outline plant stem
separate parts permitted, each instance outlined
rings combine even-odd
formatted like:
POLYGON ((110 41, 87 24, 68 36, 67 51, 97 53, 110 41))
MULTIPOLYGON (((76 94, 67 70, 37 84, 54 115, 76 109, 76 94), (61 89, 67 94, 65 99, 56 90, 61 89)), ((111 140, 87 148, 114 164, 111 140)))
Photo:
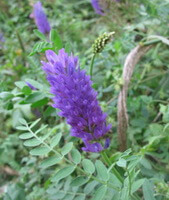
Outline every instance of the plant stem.
MULTIPOLYGON (((102 152, 101 153, 101 154, 104 160, 109 167, 110 167, 112 163, 111 162, 105 151, 104 151, 102 152)), ((121 183, 123 182, 123 179, 119 173, 116 169, 115 167, 111 167, 113 168, 111 170, 114 175, 118 178, 121 183)))
MULTIPOLYGON (((114 162, 112 166, 111 161, 104 150, 103 152, 102 150, 101 154, 103 158, 106 163, 110 168, 110 169, 112 172, 118 179, 121 183, 123 183, 123 179, 119 173, 116 169, 115 167, 111 167, 114 165, 114 162)), ((128 170, 126 169, 127 172, 129 177, 129 195, 133 197, 135 200, 139 200, 139 197, 135 194, 132 195, 131 192, 131 178, 128 170)))
POLYGON ((108 166, 111 166, 111 162, 107 155, 105 151, 102 151, 101 154, 104 160, 108 166))
POLYGON ((23 60, 24 66, 26 62, 25 55, 25 48, 21 37, 18 31, 16 29, 16 35, 18 39, 19 43, 23 53, 23 60))
MULTIPOLYGON (((62 157, 62 159, 63 159, 70 164, 74 164, 75 163, 71 163, 73 162, 69 160, 65 157, 59 152, 50 147, 50 146, 38 137, 31 129, 28 125, 27 123, 26 126, 28 130, 37 140, 41 142, 41 144, 45 145, 49 150, 54 152, 56 155, 57 156, 62 157)), ((92 175, 91 174, 91 179, 95 180, 104 185, 106 185, 113 189, 117 191, 119 191, 119 188, 117 188, 110 184, 101 180, 96 177, 92 175)), ((76 168, 87 176, 89 175, 80 167, 76 165, 76 168)))
POLYGON ((128 169, 126 167, 126 171, 128 175, 129 183, 129 194, 131 197, 131 183, 132 185, 131 180, 130 174, 128 169))
POLYGON ((153 40, 142 42, 140 42, 140 45, 146 46, 158 43, 159 42, 163 42, 159 39, 155 39, 153 40))
POLYGON ((90 75, 92 80, 92 74, 93 70, 94 60, 96 56, 96 54, 93 54, 90 66, 90 75))
POLYGON ((18 39, 20 46, 23 52, 25 52, 25 50, 23 42, 21 37, 18 31, 16 31, 16 35, 18 39))

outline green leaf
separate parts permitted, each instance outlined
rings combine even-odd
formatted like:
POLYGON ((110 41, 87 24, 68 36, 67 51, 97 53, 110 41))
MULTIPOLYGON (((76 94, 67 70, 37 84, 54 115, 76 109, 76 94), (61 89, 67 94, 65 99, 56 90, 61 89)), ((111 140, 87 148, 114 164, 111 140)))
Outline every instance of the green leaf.
POLYGON ((75 198, 73 199, 76 200, 85 200, 86 199, 85 195, 82 195, 78 196, 75 198))
POLYGON ((17 126, 16 129, 21 130, 28 130, 28 128, 24 126, 17 126))
POLYGON ((162 40, 160 41, 167 45, 169 45, 169 40, 166 38, 162 36, 156 35, 151 35, 147 37, 150 39, 157 39, 162 40))
POLYGON ((118 177, 113 173, 110 172, 109 174, 110 176, 109 183, 110 181, 111 185, 117 188, 121 188, 123 184, 122 183, 119 179, 120 178, 116 178, 118 177))
POLYGON ((52 49, 52 45, 50 43, 46 42, 37 42, 34 46, 31 53, 28 55, 31 56, 37 53, 41 53, 44 52, 49 49, 52 49))
POLYGON ((51 156, 53 157, 50 157, 43 161, 42 162, 40 165, 41 168, 47 168, 52 166, 58 163, 62 160, 63 157, 51 156))
POLYGON ((77 186, 81 186, 85 184, 89 179, 83 176, 78 176, 80 177, 76 177, 71 183, 70 186, 74 187, 77 186))
POLYGON ((123 185, 123 187, 121 191, 120 192, 120 200, 125 200, 123 199, 128 200, 130 200, 129 193, 129 178, 127 178, 129 177, 125 178, 123 185))
POLYGON ((30 128, 32 128, 42 119, 40 118, 38 119, 31 124, 30 128))
POLYGON ((12 118, 12 126, 16 128, 16 127, 20 125, 19 119, 22 118, 23 118, 23 113, 20 108, 15 108, 17 109, 13 109, 12 118))
POLYGON ((90 200, 102 200, 104 198, 107 191, 107 186, 103 185, 99 187, 96 191, 93 198, 90 200))
POLYGON ((32 155, 37 156, 47 155, 50 151, 50 149, 46 147, 38 147, 33 149, 30 151, 31 156, 32 155))
POLYGON ((68 200, 74 200, 74 198, 76 194, 76 193, 72 194, 65 194, 67 195, 63 197, 65 198, 61 198, 59 199, 68 200))
POLYGON ((71 45, 68 41, 68 43, 66 43, 65 48, 65 52, 70 53, 71 53, 71 45))
POLYGON ((50 106, 46 107, 48 108, 43 112, 44 117, 55 116, 56 116, 56 109, 50 106))
POLYGON ((48 98, 43 98, 45 99, 42 99, 36 102, 31 105, 32 108, 36 108, 41 107, 47 104, 48 102, 48 98))
MULTIPOLYGON (((41 129, 39 129, 34 133, 37 134, 47 127, 48 127, 47 123, 46 125, 43 125, 39 128, 41 129)), ((45 136, 44 135, 44 137, 45 137, 45 136)))
POLYGON ((75 164, 79 164, 81 160, 81 156, 80 152, 76 149, 73 149, 71 152, 72 159, 75 164))
POLYGON ((75 171, 75 166, 69 166, 64 168, 59 170, 52 179, 53 183, 54 182, 58 181, 68 176, 72 173, 73 173, 74 169, 75 171))
POLYGON ((24 188, 20 185, 22 184, 16 183, 12 183, 14 184, 9 184, 7 188, 7 190, 4 194, 4 196, 3 200, 26 200, 26 195, 24 191, 24 188))
POLYGON ((133 193, 137 191, 143 184, 145 180, 144 178, 142 179, 140 179, 136 181, 132 184, 132 187, 131 192, 133 193))
POLYGON ((50 39, 52 43, 53 43, 55 48, 58 50, 62 48, 63 48, 62 40, 61 39, 59 35, 56 30, 51 30, 50 35, 50 39))
POLYGON ((24 142, 24 145, 29 147, 33 147, 37 146, 41 144, 41 141, 40 141, 35 138, 28 140, 24 142))
POLYGON ((109 176, 108 171, 104 164, 99 160, 97 160, 95 164, 97 172, 99 178, 104 181, 108 181, 109 180, 109 176))
POLYGON ((1 92, 0 94, 0 98, 4 100, 5 101, 6 101, 14 97, 13 93, 12 95, 11 92, 1 92))
POLYGON ((121 157, 125 157, 129 155, 132 151, 131 148, 127 149, 126 151, 122 153, 121 157))
POLYGON ((14 83, 16 84, 15 85, 19 88, 22 89, 25 85, 26 87, 26 83, 23 81, 18 81, 14 83))
POLYGON ((27 125, 27 123, 25 119, 24 118, 20 118, 19 121, 21 124, 26 125, 27 125))
POLYGON ((44 94, 40 92, 34 92, 34 93, 28 96, 25 100, 26 103, 33 103, 39 101, 39 100, 44 99, 44 94))
POLYGON ((125 159, 121 158, 120 158, 118 162, 115 163, 120 167, 126 168, 127 163, 125 159))
POLYGON ((61 150, 62 155, 64 155, 68 154, 71 150, 73 146, 73 142, 70 142, 66 144, 61 150))
POLYGON ((46 39, 45 35, 38 30, 36 29, 37 30, 33 30, 34 34, 39 38, 42 40, 46 41, 46 39))
POLYGON ((26 95, 30 95, 32 92, 31 88, 27 86, 24 86, 21 91, 22 91, 22 93, 26 95))
POLYGON ((12 101, 8 101, 10 102, 7 102, 4 108, 8 110, 12 110, 14 105, 12 101))
POLYGON ((163 132, 165 132, 169 126, 169 123, 167 123, 164 127, 163 132))
MULTIPOLYGON (((55 134, 57 129, 56 127, 53 128, 48 130, 46 134, 43 135, 42 140, 44 141, 45 140, 51 135, 55 134)), ((51 144, 51 141, 50 142, 51 144)))
POLYGON ((84 159, 82 162, 82 165, 85 171, 86 172, 90 174, 93 174, 95 171, 95 167, 93 163, 88 159, 84 159))
POLYGON ((19 138, 25 140, 25 139, 29 139, 33 137, 34 137, 32 133, 28 132, 26 133, 24 133, 19 136, 19 138))
POLYGON ((155 200, 153 188, 153 184, 147 179, 145 179, 145 182, 143 184, 143 195, 145 200, 155 200))
POLYGON ((88 195, 89 194, 92 192, 93 192, 94 188, 99 184, 98 182, 94 180, 94 181, 89 182, 85 187, 84 189, 84 193, 88 195))
POLYGON ((146 169, 150 169, 151 171, 152 167, 151 164, 148 159, 147 160, 144 156, 140 161, 140 162, 146 169))
POLYGON ((43 89, 43 85, 37 81, 36 81, 32 79, 26 79, 26 82, 30 83, 31 85, 38 89, 42 90, 43 89))
POLYGON ((127 167, 130 172, 137 166, 140 161, 141 157, 140 155, 132 155, 134 156, 130 156, 127 160, 128 161, 130 161, 127 167))
POLYGON ((57 135, 52 138, 50 146, 52 147, 50 148, 56 147, 54 146, 58 145, 59 142, 62 136, 62 134, 61 133, 57 133, 57 135))

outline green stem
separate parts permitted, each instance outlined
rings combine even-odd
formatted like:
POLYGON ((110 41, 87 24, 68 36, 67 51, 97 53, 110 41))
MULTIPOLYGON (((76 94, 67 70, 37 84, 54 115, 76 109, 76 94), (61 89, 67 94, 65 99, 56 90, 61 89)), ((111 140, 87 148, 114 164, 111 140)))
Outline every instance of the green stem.
POLYGON ((96 54, 93 54, 90 66, 90 75, 92 80, 92 74, 93 70, 94 60, 96 56, 96 54))
POLYGON ((101 154, 104 160, 108 166, 111 166, 111 162, 107 155, 105 151, 102 151, 101 154))
POLYGON ((152 40, 144 42, 140 42, 140 45, 146 46, 158 43, 159 42, 161 42, 161 40, 157 39, 153 39, 155 40, 152 40))
POLYGON ((25 52, 25 50, 23 42, 21 37, 18 31, 16 31, 16 35, 18 39, 20 46, 23 52, 25 52))
POLYGON ((19 43, 23 53, 23 60, 24 66, 26 62, 25 53, 26 52, 25 49, 22 39, 18 31, 16 29, 16 35, 18 39, 19 43))
POLYGON ((131 197, 131 183, 132 185, 131 180, 130 174, 128 169, 126 167, 126 171, 128 175, 129 183, 129 194, 131 197))
MULTIPOLYGON (((101 152, 101 154, 106 164, 110 167, 111 166, 111 162, 105 151, 101 152)), ((119 173, 116 169, 117 168, 113 167, 112 168, 111 170, 114 175, 115 173, 115 175, 119 180, 122 184, 123 183, 123 179, 119 173)))
POLYGON ((112 170, 112 171, 122 184, 123 180, 123 179, 119 173, 114 166, 111 170, 112 170))
MULTIPOLYGON (((101 153, 101 154, 104 160, 108 166, 110 166, 112 173, 118 178, 121 183, 123 183, 123 179, 119 173, 116 169, 115 167, 112 167, 111 162, 105 151, 104 151, 102 152, 101 153)), ((138 196, 135 194, 131 195, 131 178, 129 175, 128 169, 127 171, 129 178, 129 185, 130 183, 129 188, 129 192, 130 196, 132 196, 134 199, 139 200, 138 196)))
MULTIPOLYGON (((27 123, 26 126, 29 132, 39 141, 44 145, 51 151, 53 151, 57 156, 61 157, 67 162, 70 164, 72 164, 72 162, 65 157, 60 154, 61 153, 57 151, 52 148, 46 143, 37 136, 31 129, 28 125, 27 123)), ((106 185, 113 189, 117 191, 119 191, 119 189, 106 182, 104 182, 101 180, 92 175, 91 174, 91 179, 98 181, 98 182, 104 184, 102 185, 106 185)), ((85 174, 87 177, 88 175, 81 167, 77 166, 76 166, 78 170, 85 174)))

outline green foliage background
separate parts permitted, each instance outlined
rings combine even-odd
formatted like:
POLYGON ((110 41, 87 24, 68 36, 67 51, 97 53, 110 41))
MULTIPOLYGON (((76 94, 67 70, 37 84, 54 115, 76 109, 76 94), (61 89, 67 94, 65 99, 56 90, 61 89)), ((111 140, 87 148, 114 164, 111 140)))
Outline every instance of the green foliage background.
POLYGON ((169 47, 169 0, 122 0, 118 3, 113 1, 106 16, 99 16, 94 12, 89 0, 54 0, 42 1, 46 13, 53 29, 52 44, 37 31, 34 22, 29 16, 32 11, 33 1, 1 0, 0 5, 0 31, 4 34, 5 42, 0 44, 0 181, 0 200, 45 200, 70 199, 81 200, 85 199, 126 200, 130 199, 169 200, 169 77, 169 66, 168 61, 169 47), (95 60, 93 72, 93 86, 98 92, 98 98, 103 110, 108 113, 108 120, 112 125, 112 134, 111 145, 107 153, 109 160, 103 155, 81 152, 81 141, 68 135, 70 127, 63 120, 56 115, 58 111, 51 106, 49 87, 42 70, 40 61, 45 59, 44 52, 47 48, 52 48, 56 51, 63 45, 68 52, 72 52, 79 57, 80 65, 88 74, 92 55, 92 45, 95 39, 103 33, 115 31, 114 39, 106 47, 102 53, 98 54, 95 60), (128 150, 122 153, 118 151, 117 128, 117 99, 122 83, 122 70, 126 56, 137 44, 154 35, 162 36, 162 42, 157 43, 144 57, 135 69, 129 88, 127 103, 129 118, 129 124, 127 136, 128 150), (39 90, 33 91, 27 86, 25 81, 29 82, 39 90))

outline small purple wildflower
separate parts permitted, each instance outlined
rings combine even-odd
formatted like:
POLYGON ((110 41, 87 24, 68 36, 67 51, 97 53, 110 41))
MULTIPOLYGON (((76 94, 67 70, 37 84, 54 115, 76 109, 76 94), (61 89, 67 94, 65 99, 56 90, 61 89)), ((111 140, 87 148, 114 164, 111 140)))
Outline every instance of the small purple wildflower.
POLYGON ((37 88, 36 88, 31 84, 28 82, 26 82, 27 86, 31 89, 33 90, 37 90, 37 88))
POLYGON ((3 33, 0 33, 0 42, 5 42, 4 36, 3 33))
POLYGON ((71 125, 71 135, 82 139, 85 145, 86 146, 81 149, 88 152, 99 152, 104 149, 109 147, 110 141, 106 135, 106 133, 110 130, 111 126, 106 124, 106 117, 107 115, 103 113, 100 107, 96 98, 98 93, 91 87, 92 83, 89 76, 87 76, 84 70, 80 70, 78 63, 78 58, 67 54, 64 49, 61 49, 57 55, 51 50, 46 50, 46 57, 49 62, 42 62, 43 66, 43 70, 46 72, 47 78, 51 86, 51 93, 54 94, 53 100, 54 102, 53 107, 61 110, 59 115, 66 118, 68 124, 71 125), (101 144, 102 140, 104 142, 101 144))
POLYGON ((3 46, 3 44, 5 41, 3 34, 4 33, 0 33, 0 48, 4 47, 3 46))
POLYGON ((93 7, 96 13, 100 15, 104 15, 104 12, 100 4, 99 5, 99 0, 91 0, 92 7, 93 7))
POLYGON ((31 16, 35 19, 35 22, 40 32, 42 32, 44 34, 49 33, 51 29, 50 25, 46 16, 43 9, 42 5, 40 1, 38 1, 38 2, 34 4, 33 14, 32 12, 31 16))

